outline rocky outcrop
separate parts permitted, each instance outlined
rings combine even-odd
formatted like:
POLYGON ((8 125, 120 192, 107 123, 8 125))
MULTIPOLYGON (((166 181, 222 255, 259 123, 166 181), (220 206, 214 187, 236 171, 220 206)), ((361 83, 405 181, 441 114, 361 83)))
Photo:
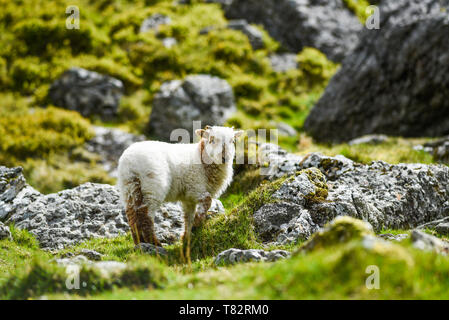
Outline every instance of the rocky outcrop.
MULTIPOLYGON (((157 138, 166 141, 170 141, 170 136, 173 130, 178 129, 186 129, 192 139, 193 121, 202 121, 201 126, 210 125, 222 125, 229 116, 236 111, 232 87, 225 80, 215 77, 207 75, 192 75, 187 77, 184 81, 178 80, 170 81, 163 84, 154 99, 149 125, 149 133, 153 135, 157 138)), ((174 138, 178 138, 177 134, 174 138)))
POLYGON ((116 116, 121 98, 124 92, 124 88, 123 84, 120 80, 88 70, 73 67, 63 73, 51 86, 49 92, 49 96, 52 102, 57 106, 77 111, 84 116, 98 115, 105 120, 110 120, 116 116))
MULTIPOLYGON (((72 189, 66 190, 53 194, 45 195, 41 194, 27 185, 23 176, 21 168, 11 168, 0 167, 0 200, 1 198, 0 209, 4 214, 2 221, 6 219, 6 223, 14 223, 17 228, 30 231, 38 240, 43 249, 59 249, 76 244, 87 239, 103 237, 115 237, 126 233, 129 229, 125 214, 119 199, 118 190, 113 186, 101 184, 87 183, 72 189)), ((155 229, 158 239, 164 244, 172 244, 180 238, 184 230, 183 212, 180 203, 166 203, 155 213, 155 229)), ((224 212, 223 206, 219 200, 214 200, 210 211, 211 215, 224 212)))
POLYGON ((133 143, 146 140, 145 136, 141 135, 134 135, 126 132, 119 129, 94 126, 95 137, 86 142, 86 149, 90 152, 98 154, 100 157, 100 162, 108 173, 113 177, 118 177, 117 168, 119 159, 124 150, 130 146, 133 143))
POLYGON ((42 195, 27 206, 13 213, 7 221, 14 223, 17 228, 28 230, 35 236, 43 248, 54 249, 61 249, 87 239, 99 237, 113 237, 127 232, 128 224, 119 201, 118 192, 113 186, 87 183, 73 189, 65 190, 55 194, 42 195))
POLYGON ((268 251, 257 249, 253 249, 243 250, 239 249, 231 248, 220 253, 215 259, 214 263, 219 266, 227 265, 246 262, 257 262, 264 261, 271 262, 290 257, 290 252, 283 250, 278 250, 268 251))
POLYGON ((449 1, 429 0, 387 0, 380 3, 380 30, 365 30, 360 36, 361 41, 355 50, 344 61, 339 71, 331 80, 323 95, 311 112, 305 122, 305 130, 318 141, 335 142, 347 141, 366 134, 379 133, 398 136, 440 136, 449 133, 449 42, 446 37, 449 32, 449 1))
POLYGON ((376 231, 383 228, 402 229, 410 229, 430 221, 449 216, 449 167, 441 165, 407 164, 392 165, 378 160, 368 165, 358 164, 342 156, 329 157, 314 153, 304 157, 288 154, 284 150, 262 145, 260 150, 272 150, 265 155, 271 161, 266 169, 270 180, 282 176, 290 176, 272 196, 275 201, 263 205, 254 215, 256 229, 263 240, 284 243, 307 238, 327 222, 338 216, 351 216, 370 222, 376 231), (315 171, 307 168, 316 168, 322 173, 322 177, 315 171), (294 173, 303 169, 298 175, 294 173))
POLYGON ((293 52, 299 52, 305 47, 317 48, 328 56, 331 60, 339 62, 354 48, 358 41, 357 34, 362 29, 362 25, 355 15, 347 8, 342 0, 247 0, 243 1, 237 0, 207 0, 213 2, 221 4, 228 19, 245 19, 251 23, 262 24, 271 36, 280 42, 284 47, 293 52))

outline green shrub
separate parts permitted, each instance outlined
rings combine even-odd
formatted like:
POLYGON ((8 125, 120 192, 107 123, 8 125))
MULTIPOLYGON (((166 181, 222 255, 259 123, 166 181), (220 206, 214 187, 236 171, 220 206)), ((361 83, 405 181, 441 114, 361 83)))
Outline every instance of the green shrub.
POLYGON ((25 94, 29 94, 31 93, 44 83, 49 82, 50 77, 50 69, 48 64, 40 62, 38 58, 34 57, 27 57, 29 58, 15 60, 12 64, 10 73, 12 82, 12 85, 14 89, 25 94))
POLYGON ((19 116, 13 115, 7 115, 0 118, 0 149, 2 153, 2 158, 10 157, 10 159, 26 159, 32 157, 44 157, 49 155, 50 153, 67 151, 77 146, 82 144, 93 136, 89 123, 85 120, 76 112, 50 107, 46 109, 36 109, 31 112, 19 116))
POLYGON ((305 48, 298 56, 299 69, 304 72, 304 75, 313 83, 322 83, 327 84, 327 82, 330 78, 336 71, 337 65, 327 59, 325 55, 318 50, 313 48, 305 48))

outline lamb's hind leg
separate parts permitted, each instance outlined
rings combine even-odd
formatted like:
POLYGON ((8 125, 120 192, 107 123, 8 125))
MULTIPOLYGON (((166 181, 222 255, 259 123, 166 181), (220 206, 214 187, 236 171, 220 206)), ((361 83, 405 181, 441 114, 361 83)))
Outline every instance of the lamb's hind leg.
MULTIPOLYGON (((161 245, 156 236, 154 228, 154 221, 153 216, 149 216, 149 207, 146 205, 141 205, 137 210, 137 227, 141 241, 146 243, 150 243, 156 246, 161 246, 161 245)), ((153 210, 150 212, 154 214, 153 210)), ((153 207, 155 206, 150 206, 153 207)))
POLYGON ((149 216, 149 204, 151 207, 150 213, 154 214, 157 204, 154 202, 149 202, 145 200, 139 179, 135 178, 132 182, 133 188, 127 201, 126 213, 131 230, 134 243, 139 244, 140 242, 151 243, 160 247, 160 244, 156 237, 154 229, 154 223, 153 216, 149 216))

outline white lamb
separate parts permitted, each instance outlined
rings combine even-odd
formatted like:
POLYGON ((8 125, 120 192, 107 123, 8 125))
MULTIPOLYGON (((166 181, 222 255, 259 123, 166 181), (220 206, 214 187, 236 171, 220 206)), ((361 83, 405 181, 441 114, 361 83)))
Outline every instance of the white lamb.
POLYGON ((206 129, 199 129, 194 132, 201 138, 198 144, 172 144, 155 141, 138 142, 126 149, 120 158, 118 168, 119 176, 118 183, 120 191, 121 199, 126 209, 126 213, 135 244, 142 242, 151 243, 159 246, 160 244, 155 235, 154 228, 154 213, 165 202, 171 202, 182 201, 185 217, 185 224, 184 243, 190 243, 191 230, 193 225, 199 225, 204 219, 211 204, 212 199, 222 194, 231 182, 233 173, 232 164, 235 153, 235 139, 241 135, 243 131, 235 131, 231 128, 206 126, 206 129))

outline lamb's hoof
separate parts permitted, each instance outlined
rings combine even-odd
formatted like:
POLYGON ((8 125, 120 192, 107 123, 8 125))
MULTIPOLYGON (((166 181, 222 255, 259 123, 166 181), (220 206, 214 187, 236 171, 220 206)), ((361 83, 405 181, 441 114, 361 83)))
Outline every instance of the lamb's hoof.
POLYGON ((140 243, 135 246, 135 249, 138 249, 145 253, 152 255, 156 255, 165 256, 167 255, 167 250, 160 246, 156 246, 152 244, 148 243, 140 243))

